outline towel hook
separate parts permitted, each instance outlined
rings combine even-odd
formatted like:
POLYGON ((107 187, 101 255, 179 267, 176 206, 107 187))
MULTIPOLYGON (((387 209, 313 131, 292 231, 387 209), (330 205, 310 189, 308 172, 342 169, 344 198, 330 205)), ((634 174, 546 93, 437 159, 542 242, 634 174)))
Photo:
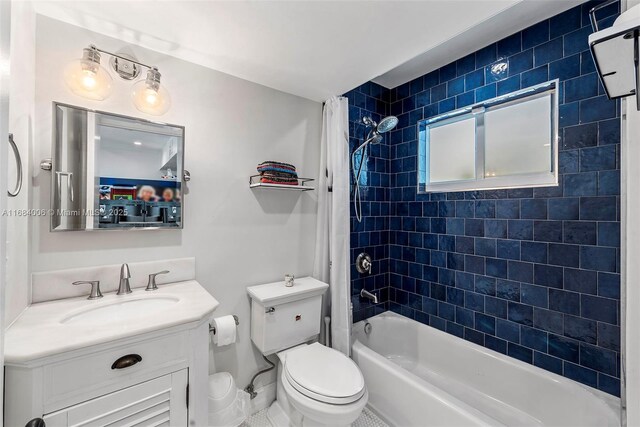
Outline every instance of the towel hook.
POLYGON ((8 196, 12 197, 16 197, 20 193, 22 186, 22 162, 20 154, 17 146, 14 140, 12 133, 9 133, 8 138, 9 143, 12 149, 15 156, 16 162, 16 185, 14 191, 7 190, 8 196))

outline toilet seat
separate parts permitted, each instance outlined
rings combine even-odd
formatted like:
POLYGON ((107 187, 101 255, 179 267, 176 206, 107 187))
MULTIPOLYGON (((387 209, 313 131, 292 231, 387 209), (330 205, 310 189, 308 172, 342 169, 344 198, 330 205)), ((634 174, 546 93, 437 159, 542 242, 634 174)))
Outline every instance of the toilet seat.
POLYGON ((349 358, 342 353, 318 343, 300 347, 288 352, 284 361, 283 378, 297 391, 307 397, 325 403, 336 405, 346 405, 361 399, 366 390, 364 380, 358 366, 349 358))

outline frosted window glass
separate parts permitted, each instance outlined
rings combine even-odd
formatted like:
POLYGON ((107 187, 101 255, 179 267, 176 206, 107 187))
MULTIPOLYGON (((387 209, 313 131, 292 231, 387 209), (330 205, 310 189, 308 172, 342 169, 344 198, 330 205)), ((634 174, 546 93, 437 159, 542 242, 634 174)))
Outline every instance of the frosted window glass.
POLYGON ((441 126, 431 128, 429 132, 429 183, 475 179, 475 118, 469 118, 441 126))
POLYGON ((551 103, 550 94, 538 98, 487 111, 484 116, 485 124, 485 177, 547 172, 551 171, 551 152, 552 148, 551 131, 551 103))

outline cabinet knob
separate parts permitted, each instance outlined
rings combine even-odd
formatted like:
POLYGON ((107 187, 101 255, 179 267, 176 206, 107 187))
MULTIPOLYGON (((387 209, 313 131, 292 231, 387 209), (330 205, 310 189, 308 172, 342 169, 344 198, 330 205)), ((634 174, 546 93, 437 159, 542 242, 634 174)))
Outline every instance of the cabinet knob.
POLYGON ((46 425, 43 419, 41 418, 34 418, 26 423, 25 427, 46 427, 46 425))
POLYGON ((112 364, 111 369, 124 369, 134 365, 142 361, 142 357, 137 354, 129 354, 119 358, 112 364))

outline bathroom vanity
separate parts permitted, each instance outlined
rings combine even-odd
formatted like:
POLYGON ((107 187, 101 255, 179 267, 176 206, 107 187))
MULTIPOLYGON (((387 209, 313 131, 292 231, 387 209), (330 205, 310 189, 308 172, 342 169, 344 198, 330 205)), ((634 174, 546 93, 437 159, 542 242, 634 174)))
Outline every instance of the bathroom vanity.
POLYGON ((42 418, 47 426, 131 424, 185 426, 206 425, 207 411, 209 320, 219 303, 194 280, 160 286, 157 291, 149 292, 137 288, 129 295, 106 294, 98 300, 87 300, 86 296, 46 302, 30 305, 7 331, 5 341, 6 390, 10 390, 5 396, 5 426, 23 426, 31 419, 42 418))

